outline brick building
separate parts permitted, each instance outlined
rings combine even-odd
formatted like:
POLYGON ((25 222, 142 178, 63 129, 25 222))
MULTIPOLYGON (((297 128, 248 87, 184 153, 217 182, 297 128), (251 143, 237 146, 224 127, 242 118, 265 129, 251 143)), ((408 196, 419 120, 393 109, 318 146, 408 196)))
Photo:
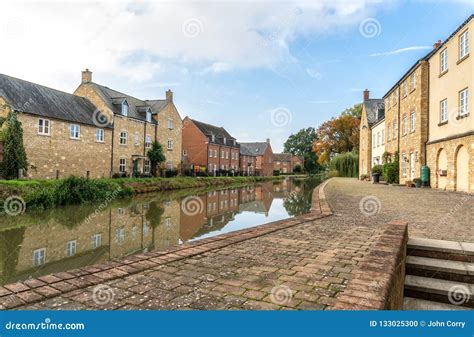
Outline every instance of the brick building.
POLYGON ((292 173, 294 170, 296 166, 300 166, 303 171, 304 165, 304 159, 301 157, 297 156, 287 153, 275 153, 273 156, 273 170, 277 170, 281 172, 282 173, 292 173))
POLYGON ((240 147, 235 138, 230 135, 224 128, 205 123, 186 117, 183 122, 183 128, 182 133, 183 141, 183 159, 195 172, 204 171, 215 175, 220 171, 226 171, 233 174, 239 172, 240 162, 240 147))
POLYGON ((255 174, 256 161, 256 157, 249 149, 245 147, 241 147, 240 150, 240 170, 244 176, 254 176, 255 174))
POLYGON ((245 148, 245 151, 256 157, 255 166, 255 174, 261 176, 271 176, 273 173, 273 152, 270 144, 270 140, 268 138, 266 142, 242 143, 240 143, 241 147, 245 148))

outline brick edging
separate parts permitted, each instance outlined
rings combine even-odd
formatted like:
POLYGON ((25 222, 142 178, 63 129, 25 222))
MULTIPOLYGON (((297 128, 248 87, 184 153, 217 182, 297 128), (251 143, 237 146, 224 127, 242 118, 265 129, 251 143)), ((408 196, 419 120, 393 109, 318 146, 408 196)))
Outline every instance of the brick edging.
POLYGON ((169 263, 225 247, 237 243, 301 224, 333 215, 326 198, 324 189, 329 181, 325 181, 314 189, 312 196, 312 205, 310 213, 298 216, 219 235, 210 238, 198 240, 180 245, 170 247, 165 250, 133 255, 99 264, 43 276, 21 282, 0 286, 0 310, 11 309, 22 306, 28 305, 72 291, 104 283, 119 278, 134 274, 169 263))
POLYGON ((337 296, 337 301, 331 310, 400 310, 403 306, 403 297, 405 274, 405 266, 406 252, 408 237, 408 226, 407 222, 401 221, 393 221, 388 223, 386 228, 381 234, 374 247, 367 254, 353 273, 353 277, 349 282, 345 290, 337 296))

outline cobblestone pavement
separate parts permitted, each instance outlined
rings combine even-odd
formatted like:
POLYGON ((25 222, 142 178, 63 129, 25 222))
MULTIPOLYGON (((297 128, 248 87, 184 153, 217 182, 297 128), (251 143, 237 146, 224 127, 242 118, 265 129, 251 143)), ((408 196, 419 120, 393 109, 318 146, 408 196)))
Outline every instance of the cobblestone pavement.
MULTIPOLYGON (((142 309, 166 310, 173 309, 191 310, 202 309, 304 309, 311 310, 330 309, 336 301, 335 296, 345 288, 357 266, 377 240, 386 222, 395 219, 407 219, 410 223, 411 235, 441 238, 473 239, 468 222, 472 220, 472 198, 458 207, 465 195, 427 190, 385 186, 377 186, 349 179, 332 179, 326 187, 326 196, 334 212, 333 216, 304 222, 295 226, 266 234, 197 255, 149 268, 141 272, 108 281, 86 288, 69 291, 66 287, 58 291, 52 283, 50 294, 44 294, 48 299, 17 309, 58 309, 62 310, 91 309, 111 310, 142 309), (457 210, 447 224, 439 224, 440 219, 455 206, 457 210), (359 209, 360 201, 367 196, 372 197, 363 212, 359 209), (379 212, 369 217, 374 201, 376 206, 380 205, 379 212)), ((56 284, 66 285, 72 283, 67 280, 56 284)))

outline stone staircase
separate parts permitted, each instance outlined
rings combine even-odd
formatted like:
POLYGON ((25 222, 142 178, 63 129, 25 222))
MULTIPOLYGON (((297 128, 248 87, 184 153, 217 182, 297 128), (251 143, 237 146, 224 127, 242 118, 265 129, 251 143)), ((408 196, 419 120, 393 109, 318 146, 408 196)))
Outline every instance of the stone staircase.
POLYGON ((409 238, 407 249, 404 310, 474 310, 474 243, 468 243, 418 238, 409 238))

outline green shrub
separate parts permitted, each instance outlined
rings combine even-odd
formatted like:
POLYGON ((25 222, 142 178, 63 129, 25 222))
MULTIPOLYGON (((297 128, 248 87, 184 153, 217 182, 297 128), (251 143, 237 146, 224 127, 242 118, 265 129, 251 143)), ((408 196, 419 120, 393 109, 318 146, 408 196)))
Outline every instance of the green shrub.
POLYGON ((339 177, 339 171, 337 170, 330 170, 327 175, 328 178, 337 177, 339 177))
POLYGON ((339 175, 337 176, 346 177, 358 177, 358 155, 352 152, 346 152, 339 154, 332 158, 329 165, 331 171, 337 170, 339 175))
POLYGON ((280 174, 280 170, 273 170, 273 176, 279 176, 280 174))
POLYGON ((383 173, 383 169, 382 165, 374 165, 372 168, 372 174, 381 174, 383 173))
POLYGON ((385 182, 392 184, 398 184, 399 182, 399 164, 397 161, 389 163, 383 165, 383 178, 385 182))
POLYGON ((302 171, 302 167, 300 165, 296 165, 293 170, 293 173, 301 173, 302 171))

